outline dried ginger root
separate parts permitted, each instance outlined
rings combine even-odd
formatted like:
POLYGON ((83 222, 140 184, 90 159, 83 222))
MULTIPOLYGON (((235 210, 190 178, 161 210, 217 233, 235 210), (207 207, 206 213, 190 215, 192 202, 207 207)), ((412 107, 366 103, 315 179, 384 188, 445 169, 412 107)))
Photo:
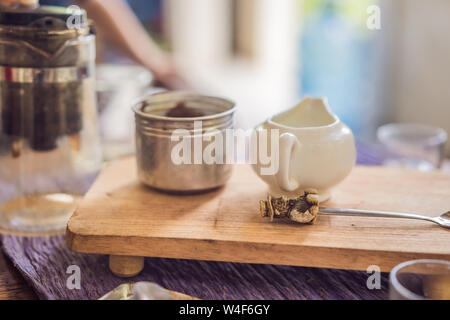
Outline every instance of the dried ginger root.
POLYGON ((307 189, 303 194, 294 199, 290 199, 285 196, 282 196, 278 198, 274 198, 270 195, 268 196, 268 200, 260 200, 260 210, 262 217, 269 217, 272 222, 274 218, 282 218, 291 220, 300 223, 307 223, 311 224, 314 223, 317 217, 319 208, 319 199, 317 190, 313 189, 307 189))

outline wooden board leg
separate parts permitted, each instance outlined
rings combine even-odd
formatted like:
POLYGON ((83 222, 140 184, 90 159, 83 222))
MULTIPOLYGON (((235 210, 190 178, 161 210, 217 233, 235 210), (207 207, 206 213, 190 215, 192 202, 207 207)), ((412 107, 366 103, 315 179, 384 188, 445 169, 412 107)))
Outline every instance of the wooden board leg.
POLYGON ((110 255, 109 260, 109 267, 112 273, 117 276, 122 277, 132 277, 138 274, 143 270, 144 264, 144 257, 126 256, 110 255))

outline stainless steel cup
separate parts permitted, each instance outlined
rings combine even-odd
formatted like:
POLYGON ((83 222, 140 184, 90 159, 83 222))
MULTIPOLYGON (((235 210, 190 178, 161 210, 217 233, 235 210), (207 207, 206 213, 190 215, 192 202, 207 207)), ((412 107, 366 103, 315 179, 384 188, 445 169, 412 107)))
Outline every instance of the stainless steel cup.
MULTIPOLYGON (((225 146, 227 145, 225 130, 233 128, 233 121, 235 109, 234 103, 225 99, 184 92, 164 92, 145 97, 133 106, 136 122, 136 155, 139 179, 146 185, 168 192, 196 192, 215 188, 224 185, 231 176, 232 165, 226 163, 227 153, 225 146), (201 156, 210 143, 204 138, 214 131, 221 134, 223 141, 222 155, 223 162, 207 164, 201 156), (183 139, 190 144, 190 162, 177 164, 173 159, 173 150, 183 139), (203 116, 195 117, 166 117, 167 112, 179 104, 183 103, 187 107, 201 112, 203 116), (172 138, 181 128, 185 134, 177 140, 172 138)), ((215 139, 210 136, 209 140, 215 139)))

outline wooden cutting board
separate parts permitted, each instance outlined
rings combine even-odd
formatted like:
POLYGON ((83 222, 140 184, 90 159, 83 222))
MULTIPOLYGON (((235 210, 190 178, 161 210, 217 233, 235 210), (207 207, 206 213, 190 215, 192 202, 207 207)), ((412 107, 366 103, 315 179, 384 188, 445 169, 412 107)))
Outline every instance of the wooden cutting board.
MULTIPOLYGON (((300 225, 288 222, 272 222, 260 216, 258 201, 267 197, 267 187, 247 165, 236 165, 231 179, 225 187, 209 193, 190 196, 179 196, 160 193, 141 184, 137 181, 134 157, 113 162, 103 171, 70 220, 67 229, 67 247, 76 252, 110 255, 110 268, 116 275, 131 276, 139 273, 143 266, 143 257, 158 257, 291 265, 361 270, 365 270, 371 265, 378 265, 382 271, 388 271, 397 264, 403 261, 422 258, 450 259, 450 231, 425 221, 381 218, 330 216, 320 216, 314 225, 300 225)), ((368 209, 407 212, 436 216, 450 209, 450 175, 438 172, 425 173, 412 170, 377 167, 360 167, 355 168, 349 177, 333 191, 332 199, 323 205, 330 207, 368 209)))

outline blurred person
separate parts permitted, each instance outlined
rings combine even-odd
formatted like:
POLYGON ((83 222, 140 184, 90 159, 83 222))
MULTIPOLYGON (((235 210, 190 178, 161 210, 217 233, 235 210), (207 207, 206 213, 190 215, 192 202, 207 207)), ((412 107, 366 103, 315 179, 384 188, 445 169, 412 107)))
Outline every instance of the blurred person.
POLYGON ((178 73, 170 55, 158 47, 144 28, 128 4, 125 0, 79 0, 75 1, 65 0, 0 0, 0 5, 4 7, 24 6, 29 7, 36 7, 40 4, 47 5, 57 5, 61 6, 78 5, 87 11, 88 17, 94 21, 98 30, 109 36, 112 41, 136 62, 144 66, 152 72, 156 81, 161 85, 169 89, 184 89, 189 87, 184 80, 178 73))

